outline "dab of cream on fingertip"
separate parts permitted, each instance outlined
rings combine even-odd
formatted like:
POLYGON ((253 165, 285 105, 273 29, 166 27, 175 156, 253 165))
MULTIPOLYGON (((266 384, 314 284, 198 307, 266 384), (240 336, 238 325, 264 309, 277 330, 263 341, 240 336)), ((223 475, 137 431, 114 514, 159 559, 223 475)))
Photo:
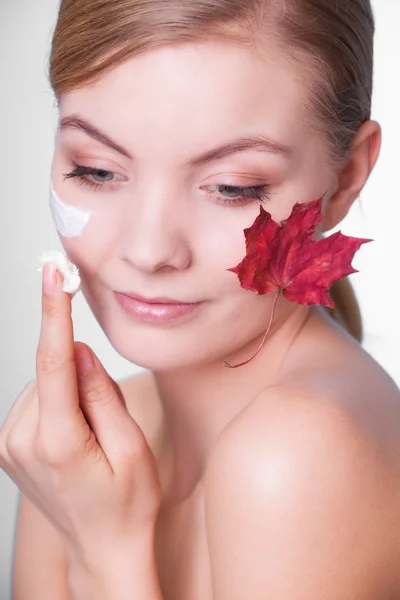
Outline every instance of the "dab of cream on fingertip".
POLYGON ((49 262, 53 263, 62 274, 64 278, 63 291, 69 293, 74 296, 80 291, 81 279, 80 280, 79 269, 64 255, 57 251, 43 251, 42 256, 36 258, 41 262, 41 267, 37 271, 42 273, 44 264, 49 262))

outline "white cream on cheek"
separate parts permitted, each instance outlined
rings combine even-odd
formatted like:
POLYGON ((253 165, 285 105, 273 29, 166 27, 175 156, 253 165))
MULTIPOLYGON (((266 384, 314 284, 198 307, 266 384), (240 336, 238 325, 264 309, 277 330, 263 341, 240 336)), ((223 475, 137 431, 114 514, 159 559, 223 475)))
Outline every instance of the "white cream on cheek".
POLYGON ((63 202, 56 193, 51 183, 50 188, 50 208, 53 220, 58 231, 62 236, 68 238, 79 237, 87 224, 94 213, 92 210, 77 206, 73 206, 63 202))

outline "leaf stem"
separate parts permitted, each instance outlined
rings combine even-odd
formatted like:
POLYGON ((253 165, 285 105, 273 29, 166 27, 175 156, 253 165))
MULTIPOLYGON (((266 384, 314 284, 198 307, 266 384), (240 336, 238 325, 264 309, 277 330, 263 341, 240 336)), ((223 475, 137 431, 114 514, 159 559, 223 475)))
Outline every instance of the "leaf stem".
POLYGON ((279 296, 282 291, 282 288, 279 288, 275 298, 274 301, 273 305, 269 324, 268 328, 258 349, 252 357, 246 361, 236 365, 231 365, 228 363, 224 361, 224 366, 231 368, 237 368, 249 363, 249 362, 255 358, 260 351, 263 346, 271 328, 272 323, 273 321, 277 300, 279 296))

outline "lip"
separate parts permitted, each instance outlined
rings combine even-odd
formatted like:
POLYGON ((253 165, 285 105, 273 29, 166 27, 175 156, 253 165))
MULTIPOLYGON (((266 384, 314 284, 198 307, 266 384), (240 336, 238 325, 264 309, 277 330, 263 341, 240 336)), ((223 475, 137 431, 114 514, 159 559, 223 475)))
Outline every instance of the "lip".
POLYGON ((141 321, 161 323, 170 321, 184 316, 194 312, 203 302, 193 303, 182 303, 163 298, 153 298, 151 302, 144 301, 135 297, 129 296, 124 293, 114 292, 115 297, 125 312, 141 321), (163 300, 163 302, 155 302, 155 300, 163 300))
POLYGON ((121 294, 148 304, 172 304, 176 305, 195 304, 197 303, 191 303, 183 302, 180 300, 163 297, 147 298, 138 294, 129 292, 118 292, 116 293, 121 294))

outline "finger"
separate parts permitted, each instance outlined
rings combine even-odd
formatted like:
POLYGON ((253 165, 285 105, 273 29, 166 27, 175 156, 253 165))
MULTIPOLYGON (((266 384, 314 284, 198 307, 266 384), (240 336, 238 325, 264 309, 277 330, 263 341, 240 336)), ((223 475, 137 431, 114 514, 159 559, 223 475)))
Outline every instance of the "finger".
POLYGON ((118 464, 119 460, 141 451, 146 442, 143 432, 129 414, 124 398, 118 385, 108 374, 98 358, 85 343, 75 343, 75 351, 78 379, 78 385, 81 409, 107 458, 112 466, 118 464), (91 355, 94 362, 94 368, 88 370, 87 353, 91 355))
POLYGON ((29 400, 32 394, 36 393, 36 381, 32 379, 25 387, 14 402, 6 417, 0 430, 0 438, 4 438, 13 425, 18 419, 19 415, 22 411, 24 406, 29 400))
POLYGON ((9 453, 7 447, 9 433, 17 422, 25 407, 29 401, 31 396, 36 388, 36 382, 30 381, 18 397, 12 406, 0 430, 0 467, 4 469, 4 465, 9 462, 9 453))
POLYGON ((47 262, 43 268, 42 311, 42 322, 36 362, 40 421, 44 431, 51 431, 53 435, 64 436, 76 432, 78 422, 79 402, 74 355, 74 336, 71 312, 71 294, 62 291, 63 281, 63 275, 54 267, 55 283, 55 289, 51 292, 44 282, 49 275, 49 266, 47 262))
POLYGON ((11 458, 11 461, 17 464, 25 464, 27 466, 32 459, 35 443, 37 436, 39 416, 38 407, 38 399, 35 394, 29 398, 26 398, 22 409, 18 415, 18 419, 15 420, 10 428, 7 437, 6 446, 11 458))
POLYGON ((29 449, 33 448, 33 443, 36 436, 38 417, 38 405, 35 382, 30 382, 23 392, 17 399, 1 432, 0 447, 0 466, 10 465, 14 460, 18 460, 19 456, 29 457, 29 449), (23 393, 28 391, 29 389, 30 393, 23 393))

